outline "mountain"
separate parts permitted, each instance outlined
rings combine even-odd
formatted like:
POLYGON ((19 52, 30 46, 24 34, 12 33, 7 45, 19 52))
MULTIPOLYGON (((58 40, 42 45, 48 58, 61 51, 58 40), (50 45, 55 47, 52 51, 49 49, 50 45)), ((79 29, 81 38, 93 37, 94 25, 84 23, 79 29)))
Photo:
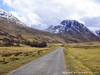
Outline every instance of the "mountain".
POLYGON ((97 36, 100 36, 100 30, 96 30, 95 33, 97 36))
POLYGON ((10 22, 13 22, 19 24, 26 25, 23 23, 11 14, 1 9, 0 10, 0 18, 2 18, 10 22))
POLYGON ((46 29, 46 31, 57 34, 61 35, 62 37, 68 41, 70 39, 71 39, 76 42, 80 42, 91 41, 96 41, 100 40, 100 39, 87 28, 81 23, 77 22, 79 21, 73 20, 63 20, 59 25, 55 26, 52 25, 46 29))
POLYGON ((53 26, 47 27, 49 28, 45 31, 43 31, 32 28, 29 27, 15 17, 9 13, 5 11, 0 9, 0 46, 2 46, 2 44, 5 44, 5 40, 7 44, 9 40, 11 42, 9 43, 15 42, 15 44, 18 43, 22 44, 25 43, 34 42, 32 41, 38 42, 42 42, 44 41, 48 43, 63 43, 82 42, 93 41, 97 41, 99 40, 97 36, 96 36, 88 29, 82 24, 74 20, 65 20, 60 23, 61 24, 57 26, 53 26))
POLYGON ((22 43, 28 41, 32 42, 33 41, 39 42, 46 41, 48 43, 64 43, 64 40, 63 39, 59 37, 54 34, 52 34, 48 32, 43 31, 28 27, 28 26, 23 23, 15 17, 9 13, 4 11, 5 10, 0 9, 0 44, 1 46, 4 42, 2 41, 8 40, 12 40, 10 41, 11 43, 13 39, 13 41, 22 43))

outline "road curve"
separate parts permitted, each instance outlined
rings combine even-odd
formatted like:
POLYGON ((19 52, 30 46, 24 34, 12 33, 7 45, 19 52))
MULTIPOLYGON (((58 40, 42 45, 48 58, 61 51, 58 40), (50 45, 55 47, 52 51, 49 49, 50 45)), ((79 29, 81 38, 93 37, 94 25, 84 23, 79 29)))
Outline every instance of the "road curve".
POLYGON ((9 75, 66 75, 62 72, 66 72, 65 64, 64 59, 63 49, 65 48, 61 47, 44 56, 40 57, 40 58, 25 65, 21 67, 16 70, 13 71, 8 74, 9 75))

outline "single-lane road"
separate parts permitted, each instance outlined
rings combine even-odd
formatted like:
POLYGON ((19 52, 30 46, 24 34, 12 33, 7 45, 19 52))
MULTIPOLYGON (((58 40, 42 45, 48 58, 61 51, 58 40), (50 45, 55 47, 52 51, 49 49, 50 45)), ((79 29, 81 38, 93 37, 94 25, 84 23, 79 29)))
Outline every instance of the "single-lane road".
POLYGON ((61 47, 59 48, 44 56, 40 57, 40 58, 25 65, 21 67, 16 70, 9 73, 8 75, 66 75, 62 73, 66 71, 64 59, 63 49, 65 48, 61 47))

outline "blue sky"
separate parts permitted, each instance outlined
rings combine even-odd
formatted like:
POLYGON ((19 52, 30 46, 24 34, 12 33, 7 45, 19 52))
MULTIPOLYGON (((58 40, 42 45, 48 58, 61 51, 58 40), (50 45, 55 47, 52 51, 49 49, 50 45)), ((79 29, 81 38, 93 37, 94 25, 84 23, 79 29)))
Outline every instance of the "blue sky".
POLYGON ((3 0, 0 0, 0 8, 6 11, 8 11, 8 12, 13 10, 14 9, 10 7, 4 4, 3 5, 3 0))
POLYGON ((69 19, 76 20, 83 23, 87 27, 92 30, 96 30, 100 29, 100 0, 0 0, 0 8, 12 14, 27 25, 31 27, 33 27, 39 29, 44 29, 51 25, 58 25, 61 21, 65 19, 69 19))

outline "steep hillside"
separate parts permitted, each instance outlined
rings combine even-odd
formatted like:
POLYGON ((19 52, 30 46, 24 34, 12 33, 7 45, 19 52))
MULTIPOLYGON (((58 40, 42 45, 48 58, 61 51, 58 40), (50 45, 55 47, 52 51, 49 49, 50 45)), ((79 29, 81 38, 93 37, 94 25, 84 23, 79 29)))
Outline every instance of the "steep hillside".
POLYGON ((0 10, 0 43, 2 43, 2 42, 5 38, 8 39, 6 38, 11 39, 13 39, 15 41, 16 40, 22 42, 27 40, 28 41, 35 41, 40 42, 45 41, 49 43, 63 43, 64 41, 64 40, 58 37, 54 34, 53 34, 46 32, 38 30, 28 27, 23 23, 17 19, 17 18, 2 10, 1 12, 0 10))
POLYGON ((63 20, 60 24, 56 26, 52 26, 48 27, 47 31, 53 33, 59 34, 65 39, 66 37, 66 40, 70 40, 68 39, 72 40, 71 39, 76 42, 80 42, 91 41, 96 41, 100 40, 100 39, 87 28, 81 23, 77 22, 79 21, 71 20, 63 20))

